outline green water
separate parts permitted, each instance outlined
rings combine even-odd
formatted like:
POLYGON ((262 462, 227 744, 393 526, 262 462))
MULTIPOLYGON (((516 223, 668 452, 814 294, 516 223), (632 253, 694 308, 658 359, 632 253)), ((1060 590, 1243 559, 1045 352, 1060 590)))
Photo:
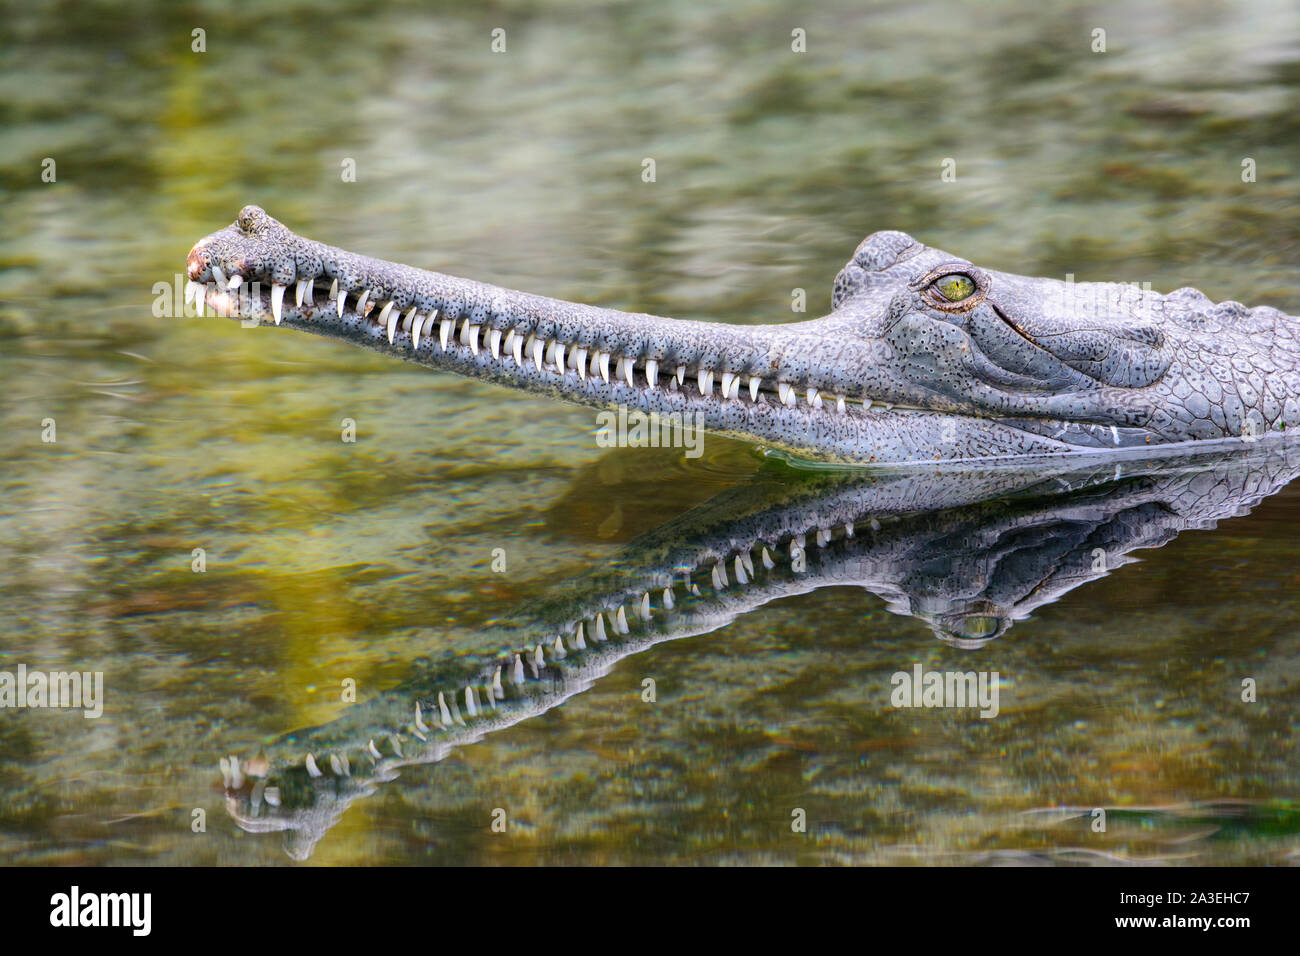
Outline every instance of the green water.
MULTIPOLYGON (((415 657, 474 649, 484 627, 607 563, 623 544, 764 468, 753 448, 711 437, 697 460, 672 449, 600 449, 592 413, 417 369, 311 337, 157 312, 156 282, 176 282, 191 244, 255 201, 299 233, 388 259, 601 305, 739 323, 791 320, 792 289, 807 289, 809 316, 828 309, 831 278, 870 231, 895 227, 996 270, 1149 283, 1300 312, 1300 13, 1290 3, 1066 4, 729 4, 336 5, 34 4, 7 10, 0 71, 0 666, 103 671, 107 697, 102 718, 49 709, 0 712, 0 860, 21 863, 287 863, 277 838, 241 833, 224 813, 218 757, 340 713, 339 682, 354 679, 360 694, 402 681, 415 657), (807 53, 790 51, 792 29, 807 31, 807 53), (340 441, 342 419, 356 421, 357 442, 340 441), (193 29, 206 29, 206 53, 191 52, 193 29)), ((978 650, 958 650, 860 588, 828 587, 760 607, 718 631, 653 647, 555 710, 404 775, 352 808, 316 849, 312 863, 981 862, 1295 862, 1300 769, 1293 748, 1300 681, 1300 486, 1211 531, 1190 531, 1115 573, 1070 592, 978 650), (889 675, 921 661, 928 669, 995 670, 1008 677, 999 718, 888 708, 889 675), (1112 807, 1106 834, 1071 813, 1032 811, 1112 807), (491 832, 495 807, 510 808, 511 830, 491 832), (808 833, 791 833, 791 807, 808 811, 808 833), (639 703, 646 675, 660 688, 654 706, 639 703), (1257 702, 1241 702, 1241 678, 1257 680, 1257 702)))

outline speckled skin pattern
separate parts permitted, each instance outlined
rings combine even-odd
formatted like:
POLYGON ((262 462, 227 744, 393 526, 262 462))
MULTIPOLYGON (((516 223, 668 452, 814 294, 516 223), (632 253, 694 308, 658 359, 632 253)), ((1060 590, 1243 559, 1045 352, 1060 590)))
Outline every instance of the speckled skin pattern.
POLYGON ((683 415, 706 430, 762 444, 808 460, 860 463, 963 461, 1127 449, 1211 439, 1248 440, 1300 426, 1300 320, 1269 307, 1213 302, 1191 287, 1163 295, 1116 283, 1075 283, 990 271, 897 232, 878 232, 865 239, 835 279, 831 313, 819 319, 772 326, 735 326, 616 311, 537 296, 355 254, 298 236, 256 206, 247 206, 234 224, 200 240, 188 256, 187 271, 205 306, 228 315, 271 321, 273 288, 287 285, 279 323, 457 373, 587 405, 683 415), (955 275, 970 278, 975 291, 953 302, 939 291, 940 280, 955 275), (341 316, 328 294, 335 281, 347 304, 341 316), (296 304, 295 282, 309 286, 311 303, 296 304), (243 279, 232 293, 220 279, 243 279), (416 346, 413 323, 425 326, 416 346))
MULTIPOLYGON (((1129 552, 1162 546, 1184 530, 1211 528, 1220 520, 1244 513, 1300 475, 1300 445, 1263 442, 1228 454, 1148 456, 1128 463, 1078 467, 1073 458, 1045 467, 829 473, 780 483, 744 482, 631 542, 607 569, 574 581, 565 591, 502 614, 482 655, 450 654, 413 670, 404 683, 345 709, 338 719, 273 740, 226 778, 226 807, 241 828, 253 832, 284 831, 289 854, 303 860, 350 804, 396 777, 402 767, 439 762, 453 750, 551 709, 585 690, 623 660, 661 643, 710 632, 770 602, 827 587, 865 589, 883 598, 889 610, 928 622, 939 639, 960 647, 981 646, 1063 594, 1135 560, 1129 552)), ((428 777, 414 774, 410 786, 426 786, 428 777)))

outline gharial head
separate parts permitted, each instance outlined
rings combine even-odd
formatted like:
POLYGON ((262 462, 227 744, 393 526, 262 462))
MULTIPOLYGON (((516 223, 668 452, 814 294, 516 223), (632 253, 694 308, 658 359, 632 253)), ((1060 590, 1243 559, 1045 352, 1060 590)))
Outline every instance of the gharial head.
POLYGON ((977 460, 1109 450, 1213 439, 1250 439, 1300 423, 1300 323, 1272 308, 1213 303, 1193 288, 1162 295, 1120 283, 1077 283, 988 270, 896 231, 877 232, 864 241, 835 279, 830 315, 782 325, 728 325, 621 312, 532 295, 358 255, 299 236, 255 206, 247 206, 233 224, 200 240, 190 253, 186 269, 199 307, 342 339, 422 364, 598 407, 624 406, 818 460, 863 463, 977 460))

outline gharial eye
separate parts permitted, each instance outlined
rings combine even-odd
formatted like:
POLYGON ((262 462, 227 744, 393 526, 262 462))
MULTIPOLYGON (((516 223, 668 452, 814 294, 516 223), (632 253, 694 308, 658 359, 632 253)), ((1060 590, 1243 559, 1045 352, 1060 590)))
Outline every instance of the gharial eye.
POLYGON ((954 273, 939 277, 932 282, 932 287, 947 300, 953 302, 958 302, 968 298, 976 291, 976 285, 973 279, 966 275, 958 273, 954 273))

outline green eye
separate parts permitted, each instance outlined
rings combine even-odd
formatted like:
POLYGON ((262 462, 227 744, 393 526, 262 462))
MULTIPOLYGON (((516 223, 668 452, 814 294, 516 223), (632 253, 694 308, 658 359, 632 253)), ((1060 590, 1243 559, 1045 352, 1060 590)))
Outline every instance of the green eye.
POLYGON ((950 274, 937 278, 932 285, 945 299, 954 302, 962 301, 972 295, 976 288, 974 281, 968 276, 961 274, 950 274))

